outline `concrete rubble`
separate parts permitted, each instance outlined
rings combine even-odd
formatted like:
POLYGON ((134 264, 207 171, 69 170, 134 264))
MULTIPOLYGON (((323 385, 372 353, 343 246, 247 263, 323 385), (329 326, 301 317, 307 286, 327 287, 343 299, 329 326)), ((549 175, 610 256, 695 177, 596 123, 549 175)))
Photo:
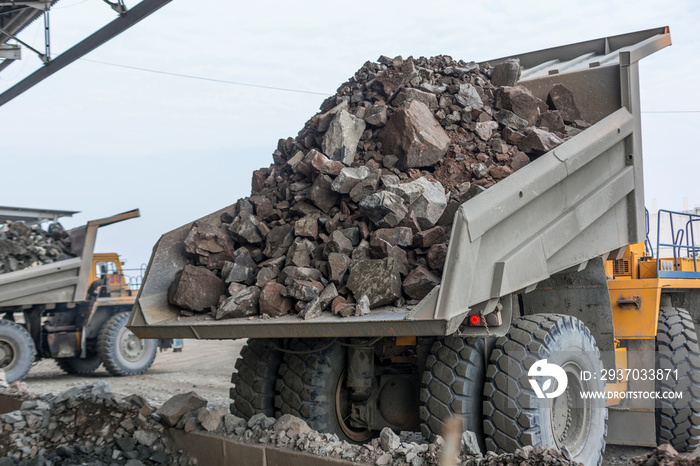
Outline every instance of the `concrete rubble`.
POLYGON ((0 274, 12 272, 68 259, 76 256, 71 249, 71 239, 59 222, 50 223, 46 231, 38 225, 28 225, 22 221, 8 221, 0 225, 0 274))
MULTIPOLYGON (((26 399, 19 410, 0 415, 0 466, 19 465, 99 465, 103 464, 136 466, 149 465, 195 465, 198 461, 176 447, 169 429, 206 433, 241 442, 309 453, 316 456, 340 459, 360 464, 415 466, 440 464, 444 440, 438 435, 432 443, 411 441, 415 436, 400 436, 387 427, 378 436, 362 446, 338 439, 338 435, 313 431, 303 419, 287 414, 275 419, 258 413, 247 420, 230 414, 225 406, 209 406, 207 400, 192 392, 175 395, 156 409, 145 399, 137 395, 121 397, 111 393, 109 385, 102 381, 90 385, 73 388, 56 396, 50 394, 36 399, 26 399)), ((466 432, 462 439, 462 448, 455 465, 504 465, 511 464, 576 465, 557 451, 543 447, 526 447, 513 454, 480 453, 473 433, 466 432)))
POLYGON ((271 166, 253 172, 251 197, 241 199, 216 218, 194 222, 185 240, 185 249, 198 273, 182 273, 172 286, 170 302, 181 309, 182 315, 208 314, 216 318, 261 318, 295 315, 309 320, 329 312, 341 316, 366 315, 366 306, 355 309, 365 296, 371 311, 384 306, 413 306, 440 283, 454 217, 459 206, 588 127, 570 90, 558 84, 544 101, 519 84, 520 68, 518 60, 507 60, 493 66, 439 56, 431 58, 382 57, 376 62, 368 62, 321 105, 320 111, 307 122, 296 138, 280 139, 271 166), (189 277, 201 277, 200 296, 190 302, 179 297, 178 287, 190 288, 189 277), (332 283, 334 298, 322 305, 320 295, 332 283), (221 287, 213 283, 212 276, 223 283, 221 287))

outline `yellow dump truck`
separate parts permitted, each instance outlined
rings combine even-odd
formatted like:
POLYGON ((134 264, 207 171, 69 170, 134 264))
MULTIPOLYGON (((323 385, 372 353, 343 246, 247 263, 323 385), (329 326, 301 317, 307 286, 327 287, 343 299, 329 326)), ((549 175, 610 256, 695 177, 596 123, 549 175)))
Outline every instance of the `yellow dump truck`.
MULTIPOLYGON (((384 428, 421 431, 427 438, 441 433, 446 421, 454 415, 462 417, 464 429, 474 432, 482 450, 512 451, 524 446, 550 445, 569 452, 572 458, 587 465, 601 464, 605 443, 648 445, 669 442, 680 450, 693 450, 700 441, 700 381, 697 338, 692 320, 679 306, 698 294, 697 248, 674 235, 672 258, 645 256, 637 245, 646 239, 639 89, 639 60, 671 44, 669 28, 663 27, 557 47, 489 61, 493 65, 517 57, 522 71, 518 83, 544 101, 558 83, 571 90, 589 127, 460 206, 455 215, 441 283, 415 305, 373 309, 369 314, 344 318, 328 314, 307 321, 293 314, 269 319, 249 317, 217 320, 204 315, 186 316, 168 300, 168 289, 180 270, 190 262, 182 244, 193 224, 168 232, 156 244, 128 326, 141 338, 186 338, 209 339, 248 338, 232 378, 232 413, 245 417, 288 413, 304 418, 315 429, 337 433, 343 440, 365 442, 384 428)), ((217 227, 236 214, 233 205, 196 221, 217 227)), ((697 218, 689 216, 688 239, 697 218)))
MULTIPOLYGON (((72 252, 76 257, 0 275, 0 314, 4 315, 0 323, 0 366, 8 382, 20 380, 26 376, 36 358, 53 358, 62 369, 69 373, 84 374, 94 372, 102 363, 112 375, 133 375, 143 373, 151 366, 157 352, 157 340, 140 339, 125 327, 136 296, 136 290, 132 290, 125 278, 119 257, 116 253, 93 254, 97 231, 101 227, 140 216, 138 209, 110 217, 91 221, 81 227, 69 230, 72 252)), ((0 221, 21 219, 28 220, 32 213, 49 211, 33 209, 0 208, 0 221)))

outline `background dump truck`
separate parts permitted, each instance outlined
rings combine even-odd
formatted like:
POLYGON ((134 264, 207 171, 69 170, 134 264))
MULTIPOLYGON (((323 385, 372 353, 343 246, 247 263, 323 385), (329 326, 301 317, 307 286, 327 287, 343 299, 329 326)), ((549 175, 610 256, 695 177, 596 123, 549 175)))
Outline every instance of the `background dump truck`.
MULTIPOLYGON (((462 415, 463 427, 476 433, 481 449, 508 452, 525 445, 552 445, 569 451, 574 459, 588 465, 601 463, 605 443, 652 445, 671 441, 678 449, 692 450, 700 439, 700 404, 697 337, 688 312, 672 307, 694 295, 698 287, 697 250, 689 243, 673 242, 674 258, 656 260, 627 245, 645 242, 639 82, 639 60, 671 44, 669 28, 659 28, 517 55, 523 71, 519 83, 543 100, 555 84, 563 84, 573 92, 590 127, 461 206, 455 216, 441 284, 412 308, 385 307, 360 317, 341 318, 329 315, 306 321, 292 314, 272 319, 215 319, 202 316, 184 317, 167 299, 168 286, 188 262, 183 243, 192 223, 165 234, 156 245, 128 325, 141 338, 249 338, 232 378, 232 413, 239 415, 290 413, 306 419, 313 429, 336 432, 341 438, 358 442, 366 441, 383 428, 420 431, 427 437, 440 433, 451 415, 462 415), (548 363, 562 367, 568 386, 563 395, 554 398, 538 397, 531 377, 548 363), (683 400, 624 399, 625 392, 670 388, 685 391, 683 400), (630 374, 678 367, 677 377, 662 379, 630 374), (617 393, 618 397, 581 399, 580 391, 617 393), (675 279, 668 272, 687 273, 675 279)), ((219 227, 222 213, 234 213, 233 205, 199 220, 219 227)))
MULTIPOLYGON (((62 369, 69 373, 85 374, 93 372, 103 363, 108 371, 114 375, 133 375, 145 372, 154 361, 158 341, 140 339, 125 327, 135 296, 124 276, 118 254, 92 254, 98 228, 140 216, 138 209, 110 217, 91 221, 81 227, 69 230, 72 252, 78 257, 0 275, 0 313, 5 316, 0 322, 0 369, 4 369, 7 382, 19 381, 27 374, 35 358, 54 358, 62 369)), ((0 221, 17 220, 20 209, 12 210, 4 209, 0 221)))

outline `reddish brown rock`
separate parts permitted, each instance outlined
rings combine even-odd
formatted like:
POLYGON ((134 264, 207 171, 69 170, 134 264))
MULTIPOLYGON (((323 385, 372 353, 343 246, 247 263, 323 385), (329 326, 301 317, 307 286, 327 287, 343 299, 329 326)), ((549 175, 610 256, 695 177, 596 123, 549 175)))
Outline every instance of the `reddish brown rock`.
POLYGON ((496 107, 502 109, 510 110, 516 115, 527 121, 530 126, 536 123, 540 113, 540 108, 546 108, 546 104, 536 97, 526 88, 522 86, 515 86, 513 87, 502 87, 497 90, 496 95, 496 107))
POLYGON ((445 229, 439 226, 417 233, 414 237, 413 244, 414 247, 424 248, 428 248, 437 243, 442 243, 445 239, 445 229))
POLYGON ((294 239, 294 227, 289 224, 274 227, 266 237, 265 242, 266 244, 263 253, 266 257, 271 258, 279 257, 286 254, 294 239))
POLYGON ((342 296, 338 296, 332 301, 331 306, 331 311, 334 315, 338 315, 341 308, 347 304, 347 300, 343 297, 342 296))
POLYGON ((235 247, 234 242, 231 237, 225 230, 197 220, 193 225, 184 241, 185 251, 189 254, 195 256, 199 265, 203 265, 210 269, 216 269, 221 268, 226 261, 232 261, 235 247))
POLYGON ((286 284, 288 280, 310 280, 319 281, 321 278, 321 273, 318 269, 307 267, 303 267, 287 266, 281 271, 279 277, 281 281, 286 284))
POLYGON ((330 253, 328 256, 329 280, 333 283, 338 284, 342 283, 349 265, 350 267, 351 259, 346 254, 334 253, 330 253))
POLYGON ((401 285, 400 276, 397 272, 397 264, 395 259, 391 258, 377 259, 360 260, 352 266, 348 280, 347 286, 353 293, 356 298, 366 295, 369 299, 371 308, 391 304, 396 300, 401 297, 401 285))
POLYGON ((418 75, 412 60, 410 58, 399 65, 389 69, 384 70, 377 74, 375 81, 375 85, 379 91, 389 98, 398 90, 402 87, 414 77, 418 75))
POLYGON ((256 286, 250 286, 241 290, 221 303, 216 311, 215 316, 216 320, 223 319, 249 317, 259 314, 259 298, 261 290, 256 286))
POLYGON ((377 238, 381 239, 394 246, 407 247, 413 245, 414 237, 412 230, 407 227, 398 227, 396 228, 381 228, 371 233, 370 238, 372 239, 377 238))
POLYGON ((334 206, 338 197, 338 193, 334 192, 331 188, 332 181, 328 175, 319 175, 314 182, 309 192, 309 199, 321 210, 326 213, 334 206))
POLYGON ((342 162, 328 159, 324 154, 316 150, 312 149, 307 155, 304 160, 316 171, 322 174, 328 175, 337 176, 345 166, 342 162))
POLYGON ((397 155, 399 162, 399 167, 404 170, 411 167, 427 167, 433 165, 443 158, 449 147, 450 139, 432 113, 423 103, 416 101, 409 101, 392 115, 382 133, 380 139, 383 145, 383 154, 397 155))
POLYGON ((504 86, 515 86, 519 79, 521 74, 520 65, 520 61, 517 59, 508 59, 494 66, 491 81, 493 85, 497 87, 504 86))
POLYGON ((270 280, 261 291, 259 301, 260 313, 275 317, 287 314, 293 307, 293 300, 288 297, 282 296, 286 286, 270 280))
POLYGON ((385 125, 387 121, 387 107, 382 101, 380 104, 368 106, 363 117, 366 123, 376 127, 380 127, 385 125))
POLYGON ((489 174, 494 180, 499 181, 505 178, 513 173, 513 171, 510 167, 506 166, 492 165, 489 169, 489 174))
POLYGON ((301 218, 295 222, 294 226, 295 230, 295 235, 299 237, 304 237, 309 238, 315 240, 318 236, 318 217, 309 215, 301 218))
POLYGON ((254 206, 254 212, 257 217, 264 220, 274 220, 280 217, 276 212, 271 201, 267 198, 263 196, 253 196, 249 198, 249 202, 254 206))
POLYGON ((549 92, 547 100, 547 104, 551 107, 559 111, 563 120, 567 122, 572 122, 581 119, 580 111, 577 105, 576 105, 573 93, 568 88, 561 84, 555 84, 549 92))
POLYGON ((444 264, 446 259, 447 249, 447 245, 443 243, 444 244, 436 244, 431 246, 426 255, 426 257, 429 267, 434 270, 443 270, 444 264))
POLYGON ((551 132, 564 133, 566 132, 566 127, 559 111, 547 111, 540 114, 537 123, 537 127, 544 128, 551 132))
POLYGON ((229 227, 229 231, 235 240, 241 243, 245 243, 256 244, 262 242, 263 239, 260 233, 259 225, 264 225, 251 213, 245 210, 241 210, 237 215, 229 227))
POLYGON ((285 287, 285 295, 301 301, 308 302, 319 296, 324 287, 321 283, 313 280, 293 280, 285 287))
POLYGON ((231 282, 228 286, 228 292, 231 296, 242 290, 243 289, 247 286, 241 283, 231 282))
POLYGON ((526 130, 525 134, 526 134, 525 138, 518 143, 518 148, 525 153, 532 153, 538 155, 549 151, 563 143, 563 140, 554 134, 547 131, 536 128, 531 128, 526 130))
POLYGON ((173 427, 177 425, 180 420, 185 414, 196 411, 207 406, 208 401, 203 398, 194 392, 179 394, 174 396, 165 402, 156 412, 162 421, 167 425, 173 427))
POLYGON ((217 306, 219 302, 219 297, 226 294, 226 288, 221 279, 205 267, 199 267, 191 265, 186 265, 183 269, 176 277, 169 289, 168 294, 168 299, 170 303, 181 308, 197 312, 209 312, 212 306, 217 306))
POLYGON ((502 135, 505 141, 511 144, 516 145, 525 137, 523 133, 519 131, 513 130, 507 127, 503 129, 502 135))
POLYGON ((263 188, 266 181, 269 175, 270 170, 267 168, 261 168, 253 172, 252 183, 252 192, 256 193, 260 192, 263 188))
POLYGON ((424 298, 434 287, 440 284, 440 278, 438 277, 422 266, 418 266, 409 273, 403 283, 403 292, 413 299, 419 300, 424 298))
POLYGON ((510 164, 512 169, 516 171, 530 163, 529 157, 523 152, 518 151, 511 159, 510 164))

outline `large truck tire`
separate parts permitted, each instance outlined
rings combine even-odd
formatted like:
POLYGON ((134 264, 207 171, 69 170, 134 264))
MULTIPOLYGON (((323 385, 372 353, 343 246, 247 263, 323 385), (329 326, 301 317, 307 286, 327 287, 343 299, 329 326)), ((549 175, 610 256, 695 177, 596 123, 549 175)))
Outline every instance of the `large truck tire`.
POLYGON ((484 338, 466 338, 455 336, 448 336, 434 342, 422 376, 420 393, 421 407, 420 405, 421 432, 424 437, 430 440, 436 435, 443 435, 445 423, 449 418, 455 415, 461 416, 464 429, 475 433, 483 452, 485 448, 483 430, 483 417, 482 412, 483 396, 486 368, 484 338))
POLYGON ((304 419, 312 429, 322 432, 337 434, 341 440, 358 443, 364 442, 375 435, 375 431, 353 428, 345 422, 349 414, 349 392, 344 385, 347 357, 345 348, 339 343, 322 340, 297 339, 290 342, 289 351, 284 353, 280 367, 277 383, 278 394, 275 400, 276 407, 281 414, 290 414, 304 419))
POLYGON ((35 359, 36 350, 35 345, 30 335, 25 328, 9 320, 0 320, 0 369, 4 370, 7 383, 12 383, 23 379, 30 370, 35 359))
POLYGON ((97 351, 103 364, 110 374, 117 376, 128 376, 141 374, 147 371, 154 361, 157 350, 157 340, 151 339, 140 339, 125 327, 129 317, 129 312, 122 312, 112 316, 101 328, 98 336, 97 351))
POLYGON ((656 381, 656 389, 658 393, 671 392, 681 392, 683 396, 677 399, 656 399, 656 432, 658 445, 668 443, 681 452, 689 452, 695 450, 700 443, 700 349, 697 335, 691 316, 684 308, 660 308, 656 340, 656 369, 664 370, 664 376, 656 381), (666 377, 665 370, 671 370, 671 377, 666 377))
POLYGON ((282 354, 264 340, 250 339, 242 349, 240 355, 235 365, 236 372, 232 374, 231 381, 234 385, 230 390, 230 397, 233 401, 229 408, 232 414, 247 419, 258 413, 263 413, 270 418, 275 416, 275 387, 279 368, 282 358, 282 354))
POLYGON ((515 319, 508 334, 497 339, 491 354, 486 376, 484 409, 486 445, 489 450, 497 452, 511 452, 528 445, 535 447, 545 445, 562 450, 566 448, 574 461, 589 465, 601 465, 605 442, 607 412, 604 399, 588 399, 577 396, 580 391, 604 392, 605 385, 600 376, 584 382, 580 377, 580 371, 589 371, 593 374, 600 374, 603 369, 599 351, 589 329, 575 317, 553 314, 538 314, 515 319), (557 385, 535 377, 545 397, 539 399, 530 381, 529 370, 535 364, 534 373, 541 367, 544 374, 551 367, 543 366, 543 359, 548 364, 555 364, 563 369, 562 380, 566 375, 567 387, 562 395, 552 398, 546 397, 546 393, 555 394, 557 385))
POLYGON ((55 359, 56 363, 62 370, 68 374, 85 375, 95 372, 102 363, 99 353, 88 353, 86 358, 75 357, 65 358, 59 358, 55 359))

